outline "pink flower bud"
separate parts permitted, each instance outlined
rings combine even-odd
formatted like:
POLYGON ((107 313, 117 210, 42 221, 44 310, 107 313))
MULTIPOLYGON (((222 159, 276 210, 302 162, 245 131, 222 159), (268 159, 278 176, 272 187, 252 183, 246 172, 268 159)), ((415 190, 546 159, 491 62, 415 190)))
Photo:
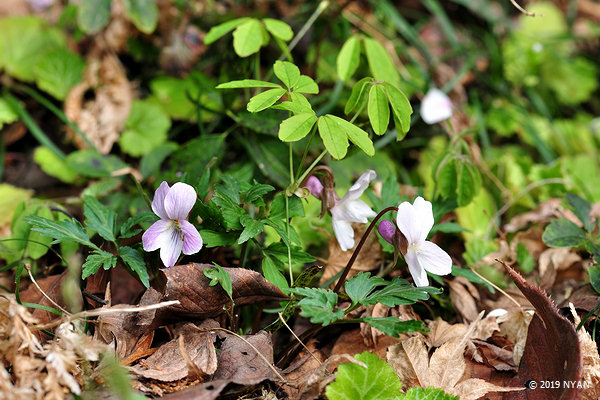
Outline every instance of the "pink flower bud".
POLYGON ((313 196, 320 199, 324 187, 318 178, 314 176, 311 176, 307 179, 305 187, 310 191, 313 196))
POLYGON ((394 244, 394 234, 396 233, 396 229, 394 225, 391 221, 386 220, 382 220, 378 226, 378 231, 381 236, 390 244, 394 244))

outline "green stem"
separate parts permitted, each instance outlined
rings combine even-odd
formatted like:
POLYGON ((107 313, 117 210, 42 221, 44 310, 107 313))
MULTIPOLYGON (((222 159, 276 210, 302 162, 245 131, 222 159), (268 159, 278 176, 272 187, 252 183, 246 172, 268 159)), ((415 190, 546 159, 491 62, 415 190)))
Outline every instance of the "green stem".
MULTIPOLYGON (((289 196, 293 194, 287 192, 285 196, 286 226, 286 234, 288 238, 287 252, 288 254, 288 267, 289 271, 290 285, 293 285, 293 272, 291 255, 291 251, 289 239, 290 226, 289 207, 289 196)), ((289 162, 290 184, 292 185, 294 184, 293 165, 293 151, 292 144, 290 141, 289 146, 289 162)))
POLYGON ((309 150, 311 144, 313 139, 316 132, 316 128, 317 124, 314 124, 310 134, 309 139, 304 151, 300 162, 297 169, 295 181, 298 181, 298 176, 300 173, 302 165, 303 165, 309 150))
POLYGON ((307 169, 300 177, 300 178, 295 181, 299 184, 304 181, 304 180, 313 169, 321 160, 327 153, 327 150, 323 150, 319 155, 307 169))
MULTIPOLYGON (((316 9, 289 44, 288 49, 290 53, 304 36, 320 15, 329 5, 329 0, 322 0, 319 4, 316 9)), ((285 58, 285 54, 282 54, 278 60, 282 60, 285 58)))

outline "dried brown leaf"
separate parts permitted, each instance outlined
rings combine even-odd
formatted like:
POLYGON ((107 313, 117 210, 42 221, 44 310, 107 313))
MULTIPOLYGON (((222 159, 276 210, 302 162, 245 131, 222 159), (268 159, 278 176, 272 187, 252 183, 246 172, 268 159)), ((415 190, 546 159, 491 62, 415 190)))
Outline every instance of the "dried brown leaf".
POLYGON ((163 399, 172 400, 215 400, 223 390, 231 381, 227 380, 213 380, 213 381, 201 383, 184 390, 163 396, 163 399))
MULTIPOLYGON (((583 326, 578 332, 578 336, 581 344, 581 349, 583 356, 583 373, 582 371, 583 382, 586 384, 582 392, 582 399, 587 400, 597 400, 600 396, 600 357, 598 352, 598 348, 595 342, 583 326)), ((574 319, 574 324, 579 325, 581 321, 573 305, 570 302, 569 307, 574 319)))
POLYGON ((420 386, 424 387, 428 385, 428 378, 425 372, 428 368, 429 360, 428 354, 422 337, 414 336, 398 344, 389 347, 386 358, 388 363, 394 368, 395 373, 399 376, 404 387, 408 388, 413 387, 420 386))
POLYGON ((480 299, 479 293, 473 284, 463 277, 458 276, 449 282, 450 298, 454 308, 465 321, 470 322, 474 321, 477 317, 480 311, 477 305, 480 299))
MULTIPOLYGON (((58 275, 52 275, 41 279, 35 280, 43 292, 49 297, 64 308, 65 304, 61 295, 61 286, 67 275, 67 271, 65 271, 58 275)), ((32 283, 27 289, 21 292, 21 301, 24 302, 35 303, 49 307, 56 308, 54 304, 44 296, 42 292, 32 283)), ((33 317, 41 324, 47 323, 59 317, 58 315, 50 312, 39 309, 35 309, 32 313, 33 317)))

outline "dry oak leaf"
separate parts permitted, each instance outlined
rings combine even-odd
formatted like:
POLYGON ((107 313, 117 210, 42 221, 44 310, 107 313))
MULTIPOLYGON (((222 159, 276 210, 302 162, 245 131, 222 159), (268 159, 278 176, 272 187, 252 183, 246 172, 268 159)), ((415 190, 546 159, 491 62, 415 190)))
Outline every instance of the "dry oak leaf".
POLYGON ((572 323, 560 314, 551 300, 542 290, 527 283, 523 277, 506 264, 502 263, 508 273, 519 289, 535 308, 536 312, 529 326, 524 352, 519 368, 518 374, 511 380, 510 384, 527 388, 524 392, 504 394, 504 400, 544 400, 552 398, 567 400, 577 400, 581 398, 581 388, 562 386, 537 391, 526 384, 532 380, 537 382, 544 381, 569 381, 582 382, 583 359, 579 339, 572 323))
POLYGON ((199 327, 189 322, 176 327, 174 333, 175 338, 162 346, 147 359, 130 368, 131 371, 141 376, 166 382, 176 381, 185 377, 194 369, 204 376, 213 374, 217 368, 217 356, 213 343, 215 334, 208 331, 213 328, 218 328, 219 324, 213 320, 206 320, 199 327), (179 343, 183 336, 183 350, 179 343), (193 364, 188 366, 190 359, 193 364))
POLYGON ((522 388, 501 387, 477 378, 468 378, 460 381, 466 369, 466 362, 464 356, 465 347, 476 327, 477 320, 469 326, 463 338, 450 340, 436 350, 429 359, 428 352, 422 339, 416 336, 406 340, 399 344, 392 346, 388 349, 387 360, 401 379, 406 388, 418 386, 442 388, 445 392, 459 397, 463 400, 474 400, 491 392, 502 392, 518 390, 522 390, 522 388))
POLYGON ((497 318, 500 328, 500 332, 509 340, 514 344, 513 351, 513 362, 518 366, 523 354, 527 337, 528 328, 534 314, 532 310, 523 310, 519 309, 509 311, 505 314, 497 318))
MULTIPOLYGON (((67 275, 67 271, 65 271, 58 275, 53 275, 40 279, 36 280, 38 286, 42 289, 44 293, 62 307, 66 307, 62 298, 61 289, 64 281, 67 275)), ((56 308, 55 304, 48 300, 33 283, 27 289, 21 292, 21 301, 24 302, 35 303, 49 307, 56 308)), ((37 319, 38 323, 45 324, 59 317, 55 314, 41 309, 34 309, 32 313, 33 317, 37 319)), ((79 293, 72 295, 80 295, 79 293)))
POLYGON ((480 297, 476 287, 464 277, 458 276, 449 282, 449 288, 451 303, 453 304, 454 308, 466 322, 471 322, 478 318, 479 311, 477 304, 479 303, 480 297))

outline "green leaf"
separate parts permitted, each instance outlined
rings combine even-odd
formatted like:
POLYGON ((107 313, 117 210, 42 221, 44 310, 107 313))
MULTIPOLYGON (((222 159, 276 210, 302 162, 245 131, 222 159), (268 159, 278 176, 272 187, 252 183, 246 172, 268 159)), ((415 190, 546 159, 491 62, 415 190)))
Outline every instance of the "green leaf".
POLYGON ((454 396, 446 393, 441 389, 432 387, 425 388, 421 387, 415 387, 408 390, 406 394, 402 394, 395 400, 460 400, 458 396, 454 396))
POLYGON ((586 231, 591 232, 594 230, 594 223, 592 218, 590 214, 591 212, 591 204, 582 198, 576 195, 577 194, 567 193, 566 195, 566 199, 568 203, 577 217, 582 223, 586 231))
POLYGON ((39 164, 43 171, 49 175, 57 178, 66 183, 73 183, 77 177, 77 173, 68 166, 65 160, 60 159, 53 151, 44 146, 38 146, 34 152, 34 161, 39 164))
POLYGON ((550 247, 577 247, 585 243, 587 239, 584 231, 572 222, 566 219, 558 219, 556 220, 552 220, 549 225, 545 228, 542 239, 545 244, 550 247))
POLYGON ((317 123, 319 134, 322 139, 326 149, 335 159, 342 159, 346 154, 348 146, 348 141, 347 134, 340 128, 339 124, 335 121, 331 115, 326 115, 319 118, 317 123))
POLYGON ((300 72, 297 66, 290 62, 277 60, 274 65, 273 68, 275 74, 282 82, 287 88, 291 88, 295 86, 300 78, 300 72))
POLYGON ((12 222, 10 225, 11 239, 1 245, 2 252, 1 256, 6 259, 8 263, 28 257, 34 259, 38 259, 47 253, 52 242, 52 238, 31 230, 31 226, 25 219, 26 216, 33 215, 49 219, 53 218, 52 213, 48 207, 36 200, 28 201, 20 201, 15 199, 18 205, 14 211, 14 214, 10 213, 9 216, 12 216, 12 222))
POLYGON ((286 90, 282 88, 274 88, 261 93, 254 96, 250 99, 247 105, 247 111, 254 113, 261 111, 270 107, 286 93, 286 90))
POLYGON ((370 38, 365 38, 364 41, 365 51, 370 69, 375 79, 379 81, 385 81, 397 87, 400 86, 401 82, 397 69, 388 53, 381 43, 374 39, 370 38))
POLYGON ((262 20, 265 25, 266 29, 274 36, 278 37, 282 40, 287 41, 291 40, 293 36, 293 32, 290 26, 286 23, 282 21, 270 18, 265 18, 262 20))
POLYGON ((374 80, 370 77, 366 77, 357 82, 353 87, 351 94, 346 104, 344 111, 346 115, 347 115, 355 109, 358 111, 362 110, 362 104, 366 102, 368 91, 366 86, 374 80))
POLYGON ((315 81, 310 77, 306 75, 300 75, 298 81, 294 87, 294 90, 297 92, 309 94, 319 94, 319 88, 315 81))
POLYGON ((387 97, 384 89, 381 84, 373 84, 369 92, 368 105, 368 114, 370 122, 374 132, 378 135, 382 135, 387 131, 388 123, 389 125, 390 110, 387 97))
POLYGON ((4 125, 2 124, 16 122, 14 121, 18 120, 18 116, 12 109, 6 101, 1 97, 0 98, 0 130, 3 126, 4 125))
POLYGON ((481 178, 478 169, 469 162, 457 162, 457 197, 458 206, 461 207, 468 205, 479 191, 481 186, 481 178))
POLYGON ((434 180, 437 181, 438 187, 442 196, 446 199, 451 198, 456 196, 457 186, 457 173, 455 164, 456 164, 455 160, 452 159, 443 161, 443 165, 439 169, 437 172, 437 176, 434 176, 434 180))
POLYGON ((108 24, 110 17, 112 0, 82 0, 78 8, 77 21, 80 28, 85 32, 89 34, 93 34, 97 33, 108 24))
MULTIPOLYGON (((264 249, 264 253, 269 256, 273 257, 275 259, 284 263, 288 263, 288 249, 287 245, 281 242, 274 242, 276 243, 271 243, 268 247, 264 249)), ((290 253, 293 263, 307 263, 314 262, 316 259, 309 254, 302 250, 302 246, 291 245, 290 249, 290 253)))
MULTIPOLYGON (((491 293, 495 293, 494 287, 477 275, 471 270, 467 268, 462 268, 452 265, 452 276, 461 276, 465 278, 471 282, 481 285, 486 286, 491 293)), ((495 246, 490 252, 496 250, 495 246)), ((475 265, 475 262, 471 263, 475 265)), ((487 255, 488 253, 484 254, 487 255)))
POLYGON ((138 250, 125 246, 121 246, 118 251, 121 258, 138 276, 143 285, 148 288, 150 284, 149 281, 149 277, 145 263, 142 255, 138 250))
POLYGON ((137 100, 133 104, 131 111, 125 124, 126 130, 119 136, 119 144, 124 152, 132 156, 137 157, 141 156, 149 152, 154 148, 165 142, 167 138, 167 132, 171 125, 171 121, 161 107, 149 101, 137 100))
POLYGON ((264 223, 261 221, 257 221, 253 219, 246 214, 240 217, 240 221, 244 228, 237 242, 239 245, 257 236, 264 231, 264 223))
POLYGON ((106 270, 116 267, 117 257, 111 253, 99 249, 95 249, 87 257, 85 262, 82 266, 82 279, 86 279, 87 277, 96 273, 101 266, 106 270))
POLYGON ((341 80, 346 81, 350 79, 358 67, 360 59, 361 41, 355 36, 351 36, 343 45, 336 59, 337 73, 341 80))
POLYGON ((218 232, 210 230, 200 230, 199 232, 203 240, 204 247, 208 248, 234 245, 237 241, 240 235, 236 232, 218 232))
POLYGON ((386 285, 387 281, 382 278, 371 276, 370 273, 365 272, 361 272, 347 280, 344 287, 346 292, 352 301, 352 306, 362 303, 367 297, 377 286, 386 285))
POLYGON ((304 298, 298 303, 302 310, 301 315, 310 318, 311 323, 320 324, 325 326, 343 318, 344 316, 343 310, 339 309, 334 311, 334 307, 337 305, 338 295, 329 289, 315 288, 293 288, 289 291, 304 298))
POLYGON ((272 283, 278 287, 283 290, 287 290, 289 287, 289 283, 278 268, 273 260, 268 256, 264 256, 262 263, 262 271, 264 276, 266 280, 272 283))
POLYGON ((48 52, 43 55, 35 66, 34 71, 36 82, 39 88, 45 91, 59 100, 64 100, 72 87, 81 81, 85 64, 84 60, 78 55, 65 48, 60 48, 48 52))
POLYGON ((140 171, 143 177, 147 178, 157 173, 158 173, 160 166, 165 159, 179 148, 178 144, 174 142, 169 141, 162 144, 154 148, 143 156, 140 161, 140 171))
POLYGON ((258 20, 252 18, 245 21, 242 24, 238 25, 233 33, 233 42, 234 50, 239 57, 246 57, 259 51, 260 48, 263 43, 263 33, 264 29, 258 20))
POLYGON ((526 274, 532 272, 535 267, 535 263, 534 259, 532 255, 527 248, 523 243, 519 242, 517 245, 516 254, 517 261, 519 265, 521 270, 526 274))
POLYGON ((263 203, 264 206, 263 196, 268 193, 275 190, 273 186, 265 184, 260 184, 255 182, 250 189, 246 191, 243 201, 246 204, 253 204, 257 205, 259 201, 263 203))
POLYGON ((376 355, 365 351, 361 354, 355 355, 355 358, 365 364, 366 368, 358 364, 352 363, 344 363, 339 365, 336 379, 326 387, 326 395, 329 400, 395 400, 401 393, 402 385, 400 379, 395 373, 393 368, 383 360, 376 355))
POLYGON ((416 332, 418 331, 423 332, 427 330, 422 320, 401 320, 397 317, 386 317, 378 318, 367 316, 360 319, 389 336, 398 337, 401 333, 416 332))
POLYGON ((226 89, 245 88, 264 87, 281 88, 281 86, 275 83, 257 80, 247 79, 242 80, 236 80, 220 84, 215 89, 226 89))
POLYGON ((366 132, 355 125, 339 117, 332 115, 328 114, 320 118, 327 118, 331 119, 335 123, 336 123, 340 130, 344 132, 348 139, 356 145, 368 155, 373 156, 375 152, 374 148, 373 143, 366 132))
POLYGON ((197 106, 193 101, 198 101, 209 108, 219 108, 218 102, 214 104, 207 103, 212 89, 212 82, 209 90, 205 90, 197 80, 206 79, 198 73, 192 73, 185 79, 181 79, 168 76, 160 76, 151 80, 150 85, 152 96, 146 99, 157 102, 162 108, 171 118, 185 120, 196 119, 197 115, 197 106))
POLYGON ((214 286, 218 283, 225 291, 233 303, 232 290, 232 284, 230 275, 225 271, 222 267, 215 263, 213 268, 204 270, 204 274, 207 278, 211 279, 210 286, 214 286))
MULTIPOLYGON (((274 198, 270 208, 269 215, 270 219, 279 219, 286 218, 285 201, 285 193, 279 193, 274 198)), ((299 197, 295 196, 288 197, 288 210, 289 214, 288 217, 291 218, 298 216, 302 217, 305 215, 304 208, 302 201, 299 197)))
POLYGON ((378 290, 373 292, 362 301, 362 304, 366 305, 379 303, 391 307, 398 305, 408 304, 412 304, 420 300, 426 300, 429 298, 429 294, 440 294, 442 290, 431 287, 413 287, 408 281, 395 277, 388 285, 378 290))
POLYGON ((204 39, 204 44, 208 45, 212 43, 228 33, 234 29, 239 25, 247 21, 250 18, 244 17, 224 22, 216 26, 212 27, 206 35, 204 39))
POLYGON ((116 240, 114 231, 116 227, 116 212, 103 205, 95 198, 87 195, 84 199, 84 205, 85 225, 92 230, 97 232, 100 236, 106 240, 114 242, 116 240))
POLYGON ((123 239, 132 237, 140 233, 143 230, 138 228, 134 229, 132 228, 139 224, 152 222, 156 221, 158 217, 152 212, 146 211, 137 214, 129 218, 121 225, 119 238, 123 239))
POLYGON ((588 268, 589 277, 590 279, 590 283, 594 290, 598 293, 600 293, 600 266, 597 264, 594 265, 588 268))
POLYGON ((291 117, 283 121, 280 125, 278 136, 283 142, 290 142, 299 140, 305 137, 311 130, 318 118, 313 114, 303 113, 291 117))
POLYGON ((95 178, 107 177, 110 176, 113 171, 128 167, 119 157, 112 155, 103 155, 93 150, 81 150, 72 152, 66 158, 67 166, 78 173, 83 176, 95 178))
POLYGON ((144 33, 149 34, 155 30, 158 20, 158 9, 154 0, 122 0, 126 13, 137 28, 144 33))
POLYGON ((52 243, 59 243, 66 240, 71 240, 95 249, 97 249, 97 246, 93 244, 82 225, 75 219, 59 221, 56 222, 48 219, 37 216, 29 216, 25 218, 28 223, 32 225, 32 230, 41 234, 55 239, 52 243))
POLYGON ((400 122, 400 126, 396 125, 397 135, 397 140, 402 140, 410 128, 411 119, 410 117, 413 111, 409 101, 402 91, 392 84, 387 82, 383 84, 385 86, 388 100, 390 104, 396 121, 400 122))

